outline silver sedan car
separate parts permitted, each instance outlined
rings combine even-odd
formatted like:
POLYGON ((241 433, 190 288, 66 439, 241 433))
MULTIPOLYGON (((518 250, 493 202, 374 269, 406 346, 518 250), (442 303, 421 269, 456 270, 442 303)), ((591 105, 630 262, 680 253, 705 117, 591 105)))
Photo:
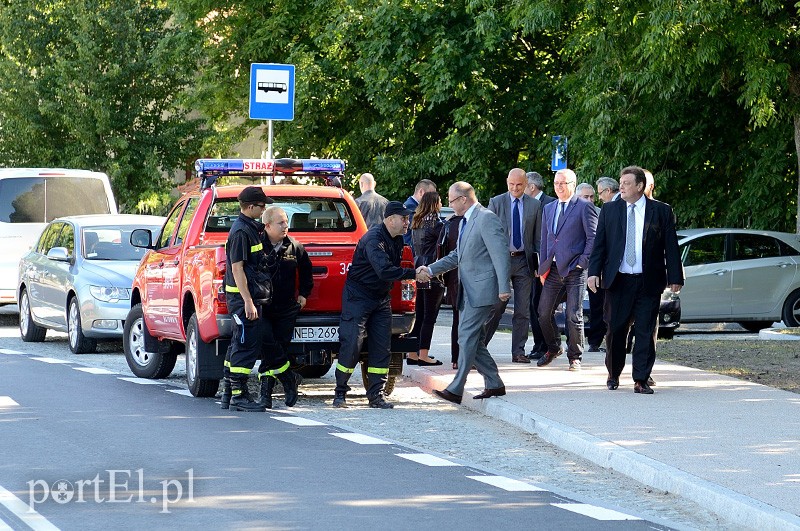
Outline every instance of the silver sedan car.
POLYGON ((129 301, 133 277, 145 250, 130 244, 130 233, 137 228, 145 228, 157 233, 163 224, 165 218, 157 216, 125 215, 65 216, 51 221, 43 231, 34 247, 20 260, 17 292, 20 310, 19 325, 23 342, 42 342, 48 329, 67 332, 70 349, 75 353, 95 352, 98 338, 121 338, 123 331, 123 322, 130 308, 129 301))
POLYGON ((691 229, 678 231, 679 245, 686 278, 685 285, 680 293, 683 322, 736 322, 748 330, 755 331, 768 326, 777 321, 783 321, 786 326, 795 327, 800 325, 800 236, 791 233, 738 229, 691 229))

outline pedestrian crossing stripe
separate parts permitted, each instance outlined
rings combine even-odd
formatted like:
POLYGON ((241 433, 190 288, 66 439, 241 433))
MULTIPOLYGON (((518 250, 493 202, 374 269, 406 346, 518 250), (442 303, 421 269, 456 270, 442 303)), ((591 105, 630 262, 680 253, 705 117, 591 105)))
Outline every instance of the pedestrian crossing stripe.
POLYGON ((160 385, 164 383, 157 380, 152 380, 143 378, 129 377, 120 377, 117 379, 121 380, 142 385, 160 385))
POLYGON ((527 491, 531 492, 540 491, 546 491, 546 490, 521 481, 501 476, 488 476, 467 476, 468 478, 497 487, 507 491, 518 492, 522 492, 527 491))
POLYGON ((47 363, 54 364, 66 364, 71 363, 70 361, 62 360, 53 358, 45 357, 33 357, 30 359, 34 360, 47 363))
POLYGON ((0 407, 9 407, 18 406, 20 405, 9 396, 0 396, 0 407))
POLYGON ((377 438, 366 435, 355 433, 332 433, 330 434, 358 444, 367 445, 387 445, 391 444, 390 442, 377 438))
POLYGON ((421 453, 417 454, 405 453, 395 454, 399 457, 421 464, 432 467, 455 466, 461 466, 463 465, 429 454, 421 453))
POLYGON ((606 521, 625 520, 642 520, 640 518, 616 511, 588 504, 574 503, 553 503, 552 506, 567 510, 579 514, 598 520, 606 521))
POLYGON ((279 421, 284 422, 298 426, 324 426, 328 424, 313 420, 300 417, 284 416, 272 416, 271 418, 279 421))
POLYGON ((97 375, 113 375, 118 373, 105 369, 101 368, 89 367, 73 367, 73 369, 79 371, 97 375))

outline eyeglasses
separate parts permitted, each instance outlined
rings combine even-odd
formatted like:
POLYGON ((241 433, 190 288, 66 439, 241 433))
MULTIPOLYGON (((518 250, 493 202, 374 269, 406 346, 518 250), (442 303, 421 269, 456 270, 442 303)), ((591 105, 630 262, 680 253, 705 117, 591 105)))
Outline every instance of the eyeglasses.
POLYGON ((448 203, 451 204, 459 199, 466 196, 462 195, 460 195, 454 198, 449 198, 448 196, 448 203))
POLYGON ((554 181, 554 186, 564 186, 570 184, 575 184, 575 181, 554 181))

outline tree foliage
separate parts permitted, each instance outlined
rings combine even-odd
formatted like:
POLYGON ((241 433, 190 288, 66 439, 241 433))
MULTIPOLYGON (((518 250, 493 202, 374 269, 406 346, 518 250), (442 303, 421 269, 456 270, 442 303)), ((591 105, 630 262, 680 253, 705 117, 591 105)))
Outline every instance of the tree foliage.
POLYGON ((199 48, 196 34, 169 24, 171 12, 158 1, 134 0, 16 0, 0 4, 0 66, 5 74, 0 79, 0 162, 8 166, 73 167, 106 171, 119 201, 127 210, 156 211, 172 184, 161 171, 183 170, 198 151, 203 137, 199 121, 187 118, 187 111, 181 108, 181 97, 196 72, 199 48))

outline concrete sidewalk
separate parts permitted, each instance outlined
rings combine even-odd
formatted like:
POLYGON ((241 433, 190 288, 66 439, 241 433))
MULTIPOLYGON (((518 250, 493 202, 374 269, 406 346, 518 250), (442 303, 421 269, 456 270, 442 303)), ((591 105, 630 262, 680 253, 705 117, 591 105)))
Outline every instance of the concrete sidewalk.
MULTIPOLYGON (((684 496, 734 522, 755 529, 800 529, 800 395, 681 366, 657 362, 652 376, 657 382, 654 395, 634 395, 629 358, 617 391, 606 390, 607 374, 602 353, 583 354, 583 371, 570 372, 565 354, 544 368, 510 362, 510 333, 498 330, 489 347, 499 367, 508 395, 484 400, 471 399, 484 388, 483 379, 474 370, 469 377, 462 404, 534 434, 551 443, 602 466, 614 469, 644 484, 684 496)), ((448 326, 437 326, 430 353, 445 363, 439 367, 404 367, 404 375, 425 389, 444 389, 452 380, 448 326)))

